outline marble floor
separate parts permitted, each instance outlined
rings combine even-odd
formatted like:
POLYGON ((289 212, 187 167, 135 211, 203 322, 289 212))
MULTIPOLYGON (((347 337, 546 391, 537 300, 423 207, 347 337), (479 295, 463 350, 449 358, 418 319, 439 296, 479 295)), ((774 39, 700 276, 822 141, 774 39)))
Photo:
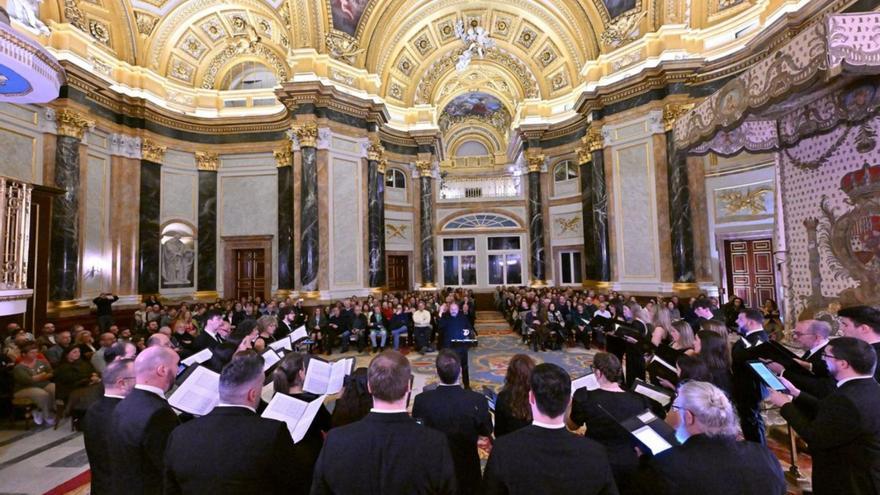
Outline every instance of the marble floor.
POLYGON ((57 430, 51 427, 42 426, 24 430, 22 420, 12 425, 5 417, 0 425, 0 495, 17 494, 43 494, 85 472, 88 468, 88 462, 81 433, 72 431, 68 420, 63 421, 57 430))

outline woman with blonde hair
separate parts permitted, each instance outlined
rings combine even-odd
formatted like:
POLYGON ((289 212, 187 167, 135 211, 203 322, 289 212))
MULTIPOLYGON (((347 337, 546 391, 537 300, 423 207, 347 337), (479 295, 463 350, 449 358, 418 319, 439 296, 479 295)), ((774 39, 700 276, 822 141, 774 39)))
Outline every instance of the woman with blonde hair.
POLYGON ((666 339, 668 338, 670 328, 671 328, 673 319, 672 314, 668 307, 663 306, 658 308, 654 317, 653 322, 654 327, 652 333, 652 344, 657 348, 666 339))

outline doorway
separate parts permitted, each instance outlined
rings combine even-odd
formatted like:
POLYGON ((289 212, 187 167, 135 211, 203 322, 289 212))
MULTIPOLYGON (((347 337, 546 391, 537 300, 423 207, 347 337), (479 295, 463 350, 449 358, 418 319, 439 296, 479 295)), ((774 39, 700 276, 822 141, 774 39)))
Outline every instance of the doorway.
POLYGON ((739 297, 744 300, 745 307, 760 308, 766 299, 772 299, 778 303, 775 284, 775 272, 771 239, 755 239, 751 240, 724 240, 724 251, 726 263, 727 285, 730 289, 731 297, 739 297))
POLYGON ((265 255, 263 249, 234 249, 235 263, 235 298, 240 299, 244 297, 251 299, 258 297, 265 300, 266 296, 264 292, 266 272, 265 271, 265 255))
POLYGON ((409 290, 409 257, 405 255, 387 255, 387 281, 389 290, 409 290))
POLYGON ((223 261, 224 271, 223 296, 227 298, 255 297, 259 296, 264 299, 271 296, 272 278, 272 236, 223 236, 223 261))

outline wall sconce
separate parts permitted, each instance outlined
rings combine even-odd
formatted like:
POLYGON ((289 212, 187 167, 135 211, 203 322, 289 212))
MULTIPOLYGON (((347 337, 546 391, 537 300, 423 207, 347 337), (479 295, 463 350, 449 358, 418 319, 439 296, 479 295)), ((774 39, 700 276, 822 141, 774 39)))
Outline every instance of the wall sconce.
POLYGON ((84 272, 84 277, 88 279, 89 278, 94 278, 102 273, 102 269, 99 267, 93 265, 92 267, 84 272))

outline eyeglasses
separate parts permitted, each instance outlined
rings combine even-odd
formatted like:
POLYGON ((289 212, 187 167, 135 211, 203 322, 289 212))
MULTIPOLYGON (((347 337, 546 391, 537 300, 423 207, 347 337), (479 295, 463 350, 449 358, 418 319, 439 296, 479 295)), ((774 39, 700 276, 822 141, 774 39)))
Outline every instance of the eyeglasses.
POLYGON ((834 359, 839 359, 837 358, 831 354, 830 354, 827 352, 823 351, 822 354, 822 358, 829 359, 827 358, 834 359))
POLYGON ((810 333, 795 331, 794 332, 793 330, 792 335, 796 337, 815 335, 814 333, 810 333))

